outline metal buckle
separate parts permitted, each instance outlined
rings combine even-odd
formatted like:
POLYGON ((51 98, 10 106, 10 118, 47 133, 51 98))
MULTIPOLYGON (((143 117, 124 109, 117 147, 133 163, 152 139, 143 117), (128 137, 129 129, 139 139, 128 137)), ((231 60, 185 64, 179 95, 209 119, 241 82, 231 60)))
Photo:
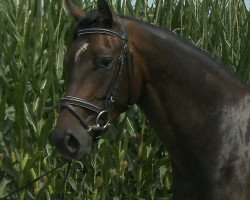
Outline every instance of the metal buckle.
POLYGON ((86 130, 87 132, 91 132, 93 129, 93 127, 89 126, 86 130))
POLYGON ((109 113, 107 110, 102 110, 104 111, 101 111, 98 115, 96 119, 96 125, 99 125, 100 129, 105 129, 109 126, 109 122, 110 118, 109 113), (102 122, 99 120, 104 120, 105 124, 104 122, 104 125, 101 126, 100 122, 102 122), (104 119, 106 119, 106 123, 105 121, 104 119), (107 118, 104 118, 105 117, 107 118))

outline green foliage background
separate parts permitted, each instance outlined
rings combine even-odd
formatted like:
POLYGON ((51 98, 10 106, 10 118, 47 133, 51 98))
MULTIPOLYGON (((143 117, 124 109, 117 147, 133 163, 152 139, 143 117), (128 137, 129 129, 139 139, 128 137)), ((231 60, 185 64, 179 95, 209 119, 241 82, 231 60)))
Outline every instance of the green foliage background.
MULTIPOLYGON (((63 164, 63 162, 48 141, 49 134, 53 127, 57 115, 55 111, 47 113, 46 108, 55 104, 62 95, 65 88, 63 65, 63 56, 72 41, 72 31, 74 24, 62 0, 0 0, 0 7, 0 198, 47 171, 63 164)), ((27 189, 9 198, 21 200, 38 199, 64 199, 68 200, 93 199, 111 199, 115 200, 124 199, 171 199, 171 170, 169 157, 162 147, 141 111, 135 106, 126 113, 122 115, 111 129, 98 143, 93 146, 92 154, 82 161, 73 162, 69 175, 66 176, 67 170, 66 165, 42 179, 27 189)), ((240 0, 155 0, 151 7, 146 0, 136 0, 133 6, 129 0, 114 0, 109 2, 118 13, 137 17, 145 21, 169 28, 209 52, 227 66, 238 73, 245 81, 249 81, 250 57, 250 12, 246 10, 244 3, 240 0)), ((74 1, 74 3, 86 10, 92 10, 95 6, 95 1, 89 0, 74 1)))

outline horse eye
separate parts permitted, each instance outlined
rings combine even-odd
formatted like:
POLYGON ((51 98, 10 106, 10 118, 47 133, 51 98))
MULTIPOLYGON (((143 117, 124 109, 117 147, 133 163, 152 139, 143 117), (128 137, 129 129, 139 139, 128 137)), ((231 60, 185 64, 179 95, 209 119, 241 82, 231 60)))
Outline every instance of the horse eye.
POLYGON ((101 61, 101 62, 99 67, 102 68, 107 68, 111 67, 112 59, 111 57, 104 57, 106 58, 102 58, 101 61))

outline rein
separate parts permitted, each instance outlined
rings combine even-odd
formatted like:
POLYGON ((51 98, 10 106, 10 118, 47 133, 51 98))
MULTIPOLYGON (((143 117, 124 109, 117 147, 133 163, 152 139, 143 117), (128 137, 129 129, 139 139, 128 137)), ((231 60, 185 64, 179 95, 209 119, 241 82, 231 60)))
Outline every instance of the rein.
MULTIPOLYGON (((5 196, 0 198, 0 200, 5 200, 14 195, 19 193, 21 191, 28 188, 38 181, 42 179, 44 177, 59 169, 63 168, 63 166, 67 163, 63 163, 63 164, 59 166, 54 168, 51 170, 47 172, 46 172, 40 176, 33 180, 27 183, 23 186, 13 191, 9 194, 5 196)), ((71 162, 69 162, 67 168, 67 172, 65 177, 64 184, 65 184, 70 172, 71 166, 71 162)))
POLYGON ((127 62, 128 70, 129 84, 129 88, 130 92, 128 106, 133 105, 135 96, 134 91, 134 74, 133 57, 133 53, 131 49, 129 52, 131 64, 131 69, 129 69, 128 58, 128 31, 126 26, 121 19, 121 33, 112 30, 101 28, 93 28, 79 29, 77 32, 77 37, 85 35, 94 34, 101 34, 120 38, 123 41, 118 64, 117 70, 110 84, 110 88, 105 99, 104 107, 101 108, 83 99, 78 98, 73 96, 66 96, 61 98, 61 102, 59 103, 59 107, 63 109, 67 109, 70 113, 76 117, 91 137, 95 140, 101 136, 100 133, 105 131, 109 128, 110 124, 110 113, 111 107, 114 103, 116 99, 116 93, 118 89, 118 85, 122 74, 124 70, 125 62, 127 62), (75 107, 75 106, 92 111, 97 115, 94 125, 90 125, 84 120, 79 112, 75 107))

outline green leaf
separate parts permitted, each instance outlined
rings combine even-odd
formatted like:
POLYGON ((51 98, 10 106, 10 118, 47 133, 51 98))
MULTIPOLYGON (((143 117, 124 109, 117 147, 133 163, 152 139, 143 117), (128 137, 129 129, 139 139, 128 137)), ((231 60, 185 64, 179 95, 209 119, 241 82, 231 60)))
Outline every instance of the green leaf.
POLYGON ((11 181, 4 177, 0 183, 0 198, 4 196, 5 192, 5 189, 6 187, 11 181))

